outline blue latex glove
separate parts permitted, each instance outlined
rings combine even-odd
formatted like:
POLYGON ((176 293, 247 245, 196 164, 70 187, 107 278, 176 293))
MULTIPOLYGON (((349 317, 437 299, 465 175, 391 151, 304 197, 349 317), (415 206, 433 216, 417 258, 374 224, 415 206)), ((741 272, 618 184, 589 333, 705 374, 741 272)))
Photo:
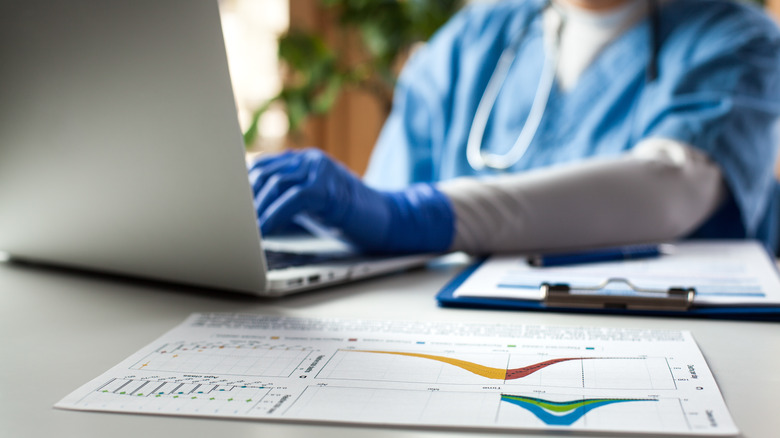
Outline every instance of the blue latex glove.
POLYGON ((373 253, 443 252, 449 248, 454 234, 454 216, 448 198, 429 184, 417 184, 401 191, 380 191, 368 187, 359 178, 317 149, 308 149, 301 151, 292 151, 260 159, 250 166, 249 172, 254 194, 259 226, 263 234, 269 234, 291 223, 295 215, 305 213, 326 225, 340 229, 346 238, 362 251, 373 253))

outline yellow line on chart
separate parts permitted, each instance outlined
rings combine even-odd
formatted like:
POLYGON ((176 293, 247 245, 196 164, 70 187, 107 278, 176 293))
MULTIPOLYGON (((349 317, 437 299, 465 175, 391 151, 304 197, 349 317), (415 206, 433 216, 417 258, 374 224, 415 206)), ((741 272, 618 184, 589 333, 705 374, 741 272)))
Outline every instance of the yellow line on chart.
POLYGON ((450 364, 486 378, 504 380, 508 371, 504 368, 497 368, 489 367, 467 361, 441 356, 417 353, 400 352, 365 350, 342 350, 344 351, 387 354, 422 358, 450 364))

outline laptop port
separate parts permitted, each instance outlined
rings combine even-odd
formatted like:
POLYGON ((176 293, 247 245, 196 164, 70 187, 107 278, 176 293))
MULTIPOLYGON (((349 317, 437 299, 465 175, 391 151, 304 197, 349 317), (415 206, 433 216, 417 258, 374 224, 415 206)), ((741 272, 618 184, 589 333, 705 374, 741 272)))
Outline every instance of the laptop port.
POLYGON ((308 283, 312 284, 313 283, 318 283, 320 280, 321 277, 318 273, 317 275, 313 275, 308 277, 308 283))

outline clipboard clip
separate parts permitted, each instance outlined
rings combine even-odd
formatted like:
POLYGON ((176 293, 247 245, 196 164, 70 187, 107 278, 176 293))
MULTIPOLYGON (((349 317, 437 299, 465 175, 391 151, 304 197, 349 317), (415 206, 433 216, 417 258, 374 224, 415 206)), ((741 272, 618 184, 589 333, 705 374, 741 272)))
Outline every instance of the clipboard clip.
POLYGON ((668 289, 659 289, 643 288, 636 285, 624 278, 609 278, 600 284, 592 287, 579 287, 573 288, 566 284, 558 284, 542 283, 540 288, 544 304, 549 307, 589 308, 604 309, 642 310, 686 311, 691 308, 696 293, 695 288, 672 287, 668 289), (612 283, 621 283, 629 287, 628 293, 622 294, 599 293, 612 283))

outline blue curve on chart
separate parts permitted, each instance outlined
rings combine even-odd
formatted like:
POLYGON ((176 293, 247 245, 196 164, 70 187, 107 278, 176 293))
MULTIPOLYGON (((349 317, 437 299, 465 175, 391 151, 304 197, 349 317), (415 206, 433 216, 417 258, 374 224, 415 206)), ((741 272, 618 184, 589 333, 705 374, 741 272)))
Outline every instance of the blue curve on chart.
POLYGON ((529 411, 546 424, 556 426, 569 426, 581 418, 590 411, 599 407, 615 403, 638 401, 658 401, 653 399, 597 399, 575 400, 568 402, 554 402, 541 399, 526 397, 502 395, 501 400, 521 407, 529 411), (552 407, 554 411, 561 412, 570 411, 562 415, 557 415, 541 406, 541 405, 552 407))

